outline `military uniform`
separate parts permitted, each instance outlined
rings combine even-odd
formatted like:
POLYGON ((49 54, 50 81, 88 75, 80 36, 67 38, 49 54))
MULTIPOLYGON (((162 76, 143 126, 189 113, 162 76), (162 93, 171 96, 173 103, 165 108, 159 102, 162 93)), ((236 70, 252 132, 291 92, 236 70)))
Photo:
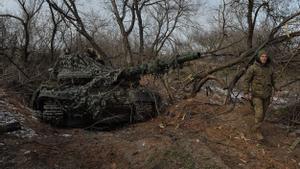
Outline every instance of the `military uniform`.
POLYGON ((272 94, 272 88, 275 87, 273 68, 271 67, 269 57, 267 63, 263 64, 259 61, 259 58, 257 58, 254 64, 250 66, 245 76, 244 91, 245 94, 248 94, 250 91, 252 95, 252 103, 255 114, 255 124, 253 128, 254 132, 259 135, 257 137, 263 138, 260 129, 265 116, 265 114, 270 103, 270 99, 272 94))

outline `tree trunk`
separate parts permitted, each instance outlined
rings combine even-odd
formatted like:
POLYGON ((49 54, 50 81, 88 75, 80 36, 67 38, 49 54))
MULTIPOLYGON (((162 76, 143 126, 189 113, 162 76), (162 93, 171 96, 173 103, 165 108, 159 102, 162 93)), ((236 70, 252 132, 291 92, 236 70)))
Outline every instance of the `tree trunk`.
POLYGON ((135 2, 135 9, 137 17, 139 30, 139 45, 140 43, 139 50, 139 55, 142 56, 144 55, 144 31, 143 22, 141 14, 141 11, 143 7, 143 3, 140 9, 139 6, 139 5, 137 0, 135 2))
POLYGON ((254 25, 252 15, 254 4, 254 0, 249 0, 248 3, 248 11, 247 16, 248 28, 248 32, 247 43, 248 49, 252 48, 253 44, 252 45, 253 41, 254 25))
POLYGON ((124 49, 126 57, 127 66, 133 66, 133 64, 132 51, 129 43, 128 38, 125 34, 125 37, 123 34, 123 39, 124 49))

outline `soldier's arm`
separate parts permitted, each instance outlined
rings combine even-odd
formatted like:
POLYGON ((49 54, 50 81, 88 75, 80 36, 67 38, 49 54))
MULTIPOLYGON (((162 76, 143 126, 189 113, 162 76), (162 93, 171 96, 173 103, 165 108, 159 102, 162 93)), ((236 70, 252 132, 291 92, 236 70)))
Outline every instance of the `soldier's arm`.
POLYGON ((248 94, 249 93, 250 83, 252 82, 254 74, 254 70, 253 66, 250 66, 250 67, 247 71, 245 75, 244 83, 243 88, 244 94, 248 94))

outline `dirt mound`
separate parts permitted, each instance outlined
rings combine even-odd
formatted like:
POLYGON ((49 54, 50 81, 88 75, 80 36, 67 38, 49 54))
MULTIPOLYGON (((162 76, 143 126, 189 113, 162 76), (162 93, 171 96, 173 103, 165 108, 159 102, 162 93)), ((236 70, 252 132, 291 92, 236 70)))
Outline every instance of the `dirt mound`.
POLYGON ((169 169, 184 168, 274 168, 280 169, 285 168, 295 169, 300 167, 300 145, 290 148, 298 136, 289 134, 281 125, 266 122, 263 127, 263 132, 266 137, 266 142, 257 142, 250 131, 253 121, 253 115, 248 103, 237 104, 234 110, 229 106, 224 106, 219 104, 221 100, 213 99, 199 95, 194 98, 183 100, 169 107, 166 114, 147 122, 128 126, 111 132, 89 131, 81 129, 58 129, 39 123, 32 115, 31 110, 19 103, 17 98, 5 96, 1 97, 9 106, 4 106, 14 115, 18 115, 23 128, 30 128, 35 134, 30 137, 23 137, 17 134, 8 133, 0 135, 0 168, 31 168, 46 169, 61 168, 65 169, 72 168, 110 168, 114 169, 121 168, 169 169))
POLYGON ((191 133, 188 131, 177 129, 170 127, 164 128, 159 124, 165 119, 162 117, 148 122, 109 132, 87 131, 80 129, 55 129, 41 123, 34 118, 30 109, 20 103, 17 98, 10 97, 2 90, 2 97, 3 104, 2 108, 6 110, 14 120, 18 121, 22 126, 21 130, 0 135, 1 140, 0 147, 0 164, 1 168, 100 168, 197 168, 228 168, 219 157, 208 148, 203 141, 201 133, 191 133), (31 136, 23 131, 31 130, 31 136))
POLYGON ((207 98, 199 97, 198 98, 190 99, 183 101, 171 109, 176 115, 171 121, 169 118, 169 124, 175 120, 182 130, 194 130, 205 135, 207 146, 223 160, 225 164, 232 168, 300 168, 300 145, 294 149, 291 149, 291 145, 297 140, 297 136, 288 132, 281 124, 272 123, 267 121, 263 126, 263 132, 266 138, 264 142, 257 142, 251 131, 251 126, 253 126, 254 122, 253 112, 249 103, 238 104, 233 111, 226 111, 231 109, 231 107, 216 105, 209 102, 207 98), (186 118, 187 114, 191 115, 187 121, 186 118))
POLYGON ((37 124, 37 120, 32 117, 32 113, 30 109, 19 102, 17 98, 15 98, 12 96, 7 94, 4 90, 5 89, 0 89, 0 126, 2 126, 2 132, 5 132, 5 130, 10 131, 14 131, 9 133, 9 134, 21 137, 32 137, 37 134, 36 133, 32 128, 33 127, 37 124))

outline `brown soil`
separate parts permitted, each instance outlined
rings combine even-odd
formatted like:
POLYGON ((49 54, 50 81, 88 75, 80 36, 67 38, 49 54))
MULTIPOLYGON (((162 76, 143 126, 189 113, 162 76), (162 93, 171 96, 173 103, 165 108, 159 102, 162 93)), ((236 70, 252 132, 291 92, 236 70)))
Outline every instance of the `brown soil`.
POLYGON ((88 131, 81 129, 57 129, 41 123, 32 117, 30 110, 20 104, 17 98, 9 97, 1 97, 15 106, 16 111, 24 115, 25 120, 22 124, 34 130, 37 135, 23 138, 10 133, 0 135, 0 168, 43 169, 67 169, 82 168, 125 169, 130 168, 139 169, 143 168, 150 169, 202 168, 207 169, 222 168, 269 169, 295 169, 300 168, 300 144, 294 150, 290 150, 290 146, 296 139, 296 135, 290 135, 277 124, 266 122, 263 127, 263 132, 266 138, 263 142, 256 141, 250 129, 253 122, 253 115, 248 104, 237 104, 233 111, 226 111, 232 107, 221 106, 212 102, 208 97, 199 95, 194 98, 183 100, 169 107, 166 114, 150 121, 128 126, 111 132, 88 131))

